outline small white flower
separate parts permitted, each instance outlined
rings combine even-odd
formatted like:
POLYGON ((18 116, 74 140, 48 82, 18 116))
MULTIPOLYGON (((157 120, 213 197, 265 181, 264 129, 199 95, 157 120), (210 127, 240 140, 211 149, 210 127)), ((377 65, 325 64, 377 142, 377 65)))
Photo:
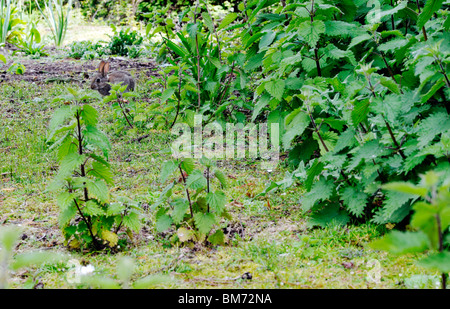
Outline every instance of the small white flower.
POLYGON ((79 274, 82 275, 87 275, 94 272, 95 268, 90 264, 86 266, 82 266, 79 271, 79 274))

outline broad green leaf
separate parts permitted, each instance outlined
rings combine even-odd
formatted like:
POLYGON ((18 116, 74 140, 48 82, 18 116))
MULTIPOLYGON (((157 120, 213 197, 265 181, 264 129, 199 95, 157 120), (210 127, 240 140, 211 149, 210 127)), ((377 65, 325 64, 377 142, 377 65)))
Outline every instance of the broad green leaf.
POLYGON ((422 12, 421 12, 417 21, 417 26, 419 29, 423 27, 427 21, 431 19, 432 15, 441 8, 441 7, 444 2, 444 0, 427 0, 424 7, 423 8, 422 12))
POLYGON ((196 189, 205 188, 207 184, 207 180, 204 176, 202 172, 198 170, 196 170, 190 175, 189 175, 186 181, 186 183, 187 187, 195 190, 196 189))
POLYGON ((160 232, 164 232, 170 228, 173 222, 172 218, 168 215, 164 213, 158 212, 156 216, 156 224, 155 226, 157 231, 160 232))
POLYGON ((181 163, 181 168, 188 174, 192 173, 195 167, 195 163, 193 159, 191 158, 184 158, 182 162, 181 163))
POLYGON ((172 173, 174 173, 176 169, 177 171, 178 165, 178 164, 176 161, 172 160, 167 160, 169 161, 164 162, 160 175, 160 180, 161 182, 165 182, 172 173))
POLYGON ((141 223, 139 215, 135 212, 131 212, 123 217, 123 225, 131 230, 135 232, 138 232, 141 226, 141 223))
POLYGON ((223 188, 227 188, 227 182, 226 177, 222 171, 215 169, 214 171, 214 175, 219 181, 222 187, 223 188))
POLYGON ((358 126, 359 124, 360 123, 366 119, 367 115, 369 112, 370 100, 368 99, 363 99, 365 100, 360 100, 355 102, 355 104, 354 108, 351 113, 351 115, 352 121, 354 126, 358 126))
POLYGON ((171 202, 172 207, 173 205, 172 217, 173 221, 175 224, 179 224, 183 219, 187 212, 189 208, 189 204, 187 199, 182 198, 178 198, 171 202))
POLYGON ((233 22, 238 16, 238 14, 233 12, 234 13, 230 13, 222 20, 217 29, 219 30, 223 29, 233 22))
POLYGON ((394 93, 396 94, 400 94, 400 90, 398 84, 396 83, 391 79, 386 77, 382 77, 380 80, 380 84, 384 86, 394 93))
POLYGON ((307 42, 309 46, 313 47, 317 47, 316 46, 321 34, 325 33, 325 25, 323 21, 319 20, 315 20, 311 23, 310 21, 306 21, 301 23, 298 28, 298 34, 307 42))
POLYGON ((86 187, 88 191, 90 197, 94 197, 96 199, 101 203, 107 203, 109 200, 109 191, 106 184, 103 180, 99 179, 100 180, 93 181, 89 181, 86 183, 86 187))
POLYGON ((94 126, 97 124, 98 120, 98 113, 96 109, 91 106, 86 104, 82 106, 80 114, 81 118, 86 126, 94 126))
POLYGON ((311 190, 304 195, 301 203, 302 205, 301 207, 303 211, 307 211, 314 207, 317 202, 323 201, 328 198, 332 195, 335 188, 335 184, 331 181, 325 179, 325 178, 321 177, 318 182, 317 182, 312 186, 311 190))
POLYGON ((168 99, 174 94, 175 90, 174 88, 168 88, 165 90, 164 91, 161 96, 161 104, 165 103, 167 100, 168 99))
POLYGON ((77 153, 71 153, 66 156, 65 156, 61 162, 57 178, 64 178, 71 175, 76 170, 80 171, 80 167, 83 163, 85 159, 85 155, 80 155, 77 153))
POLYGON ((207 202, 209 205, 211 210, 215 212, 220 215, 224 209, 227 201, 227 198, 225 194, 221 191, 214 191, 216 192, 211 192, 206 195, 207 202))
POLYGON ((259 42, 259 49, 262 49, 268 47, 274 40, 277 34, 277 32, 270 30, 266 31, 259 42))
POLYGON ((88 175, 91 175, 95 177, 100 178, 104 180, 109 184, 113 184, 113 174, 110 168, 106 165, 100 162, 96 161, 95 160, 92 164, 92 169, 87 172, 88 175))
POLYGON ((383 189, 396 191, 401 192, 415 196, 417 196, 426 197, 427 193, 428 190, 426 188, 415 186, 414 184, 406 182, 393 182, 383 185, 383 189))
POLYGON ((285 84, 284 80, 279 79, 277 80, 272 80, 268 82, 265 84, 265 88, 269 94, 270 94, 278 100, 280 101, 282 100, 285 88, 285 84))
POLYGON ((365 207, 366 207, 368 198, 367 194, 363 192, 361 188, 357 187, 345 187, 340 193, 344 203, 348 207, 346 207, 348 211, 357 217, 359 217, 363 215, 365 207))
POLYGON ((223 245, 225 241, 225 236, 222 230, 220 229, 208 237, 208 241, 212 243, 214 245, 223 245))
POLYGON ((442 273, 449 273, 450 271, 450 252, 446 251, 436 253, 424 258, 419 261, 419 265, 426 268, 439 270, 442 273))
POLYGON ((425 234, 421 232, 403 232, 394 230, 382 238, 370 243, 371 247, 378 250, 383 250, 396 255, 411 253, 422 252, 428 248, 428 240, 425 234))
POLYGON ((205 234, 209 233, 215 223, 215 218, 214 214, 210 213, 206 213, 198 212, 194 214, 194 218, 195 224, 200 233, 205 234))
POLYGON ((93 200, 88 200, 83 208, 83 212, 85 215, 92 216, 97 216, 104 215, 105 213, 103 209, 99 206, 97 202, 93 200))

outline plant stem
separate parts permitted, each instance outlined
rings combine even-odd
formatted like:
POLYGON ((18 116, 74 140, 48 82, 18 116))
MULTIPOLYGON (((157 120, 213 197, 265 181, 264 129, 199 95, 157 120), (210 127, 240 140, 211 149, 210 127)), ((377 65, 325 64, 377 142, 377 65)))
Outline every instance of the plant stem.
MULTIPOLYGON (((185 189, 187 196, 189 204, 190 211, 191 217, 192 219, 193 217, 193 212, 192 205, 189 192, 187 186, 185 189)), ((184 185, 186 185, 186 180, 183 173, 182 168, 181 170, 181 165, 179 165, 179 169, 181 174, 181 176, 183 180, 184 185)))
MULTIPOLYGON (((385 123, 391 138, 393 141, 396 147, 396 149, 399 153, 402 158, 405 159, 406 159, 406 157, 401 149, 401 148, 397 141, 389 124, 383 115, 383 119, 385 123)), ((376 92, 375 94, 374 88, 370 80, 370 76, 366 76, 367 80, 369 84, 370 90, 371 91, 373 96, 376 97, 376 92)))
MULTIPOLYGON (((391 18, 391 22, 392 30, 395 30, 395 27, 394 16, 392 13, 391 18)), ((391 6, 393 7, 394 6, 393 1, 394 0, 389 1, 391 2, 391 6)))
MULTIPOLYGON (((198 37, 198 33, 196 33, 195 40, 196 50, 197 54, 196 59, 197 57, 197 89, 198 91, 197 95, 198 99, 198 103, 197 112, 199 112, 201 105, 201 101, 200 82, 200 57, 199 50, 198 37)), ((197 0, 197 2, 194 13, 194 23, 198 22, 197 21, 197 10, 199 6, 199 0, 197 0)))
POLYGON ((127 116, 123 106, 122 103, 122 98, 120 97, 119 96, 117 101, 126 120, 130 127, 132 128, 134 127, 131 123, 127 116))
MULTIPOLYGON (((320 133, 316 123, 309 108, 308 104, 306 104, 307 109, 308 113, 309 116, 314 129, 314 130, 318 136, 321 143, 326 151, 328 152, 329 150, 322 137, 320 133)), ((344 174, 342 170, 340 170, 340 174, 342 175, 345 180, 347 184, 351 186, 351 184, 346 174, 344 174)))
MULTIPOLYGON (((423 26, 422 28, 422 32, 424 36, 424 40, 427 41, 427 35, 425 27, 423 26)), ((419 4, 419 0, 416 0, 416 2, 419 14, 421 13, 421 10, 419 4)))
MULTIPOLYGON (((438 233, 439 248, 439 252, 443 252, 444 248, 443 243, 443 235, 441 229, 441 220, 439 214, 436 214, 435 218, 436 218, 438 233)), ((446 289, 446 274, 443 272, 441 275, 441 277, 442 289, 446 289)))
POLYGON ((176 122, 177 118, 179 114, 180 109, 181 93, 181 66, 180 66, 178 74, 179 78, 178 93, 177 99, 178 99, 177 105, 177 109, 175 117, 170 127, 170 130, 173 127, 176 122))

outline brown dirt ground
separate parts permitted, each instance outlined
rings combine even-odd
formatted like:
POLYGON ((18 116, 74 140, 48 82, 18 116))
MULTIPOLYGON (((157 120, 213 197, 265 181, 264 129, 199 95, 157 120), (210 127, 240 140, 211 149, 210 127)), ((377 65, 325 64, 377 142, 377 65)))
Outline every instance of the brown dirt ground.
MULTIPOLYGON (((77 83, 81 86, 88 86, 90 82, 90 78, 97 70, 100 59, 90 60, 80 60, 64 57, 64 51, 50 48, 46 50, 50 56, 34 59, 27 57, 16 56, 12 59, 7 56, 7 61, 6 65, 0 65, 0 84, 5 83, 22 80, 32 83, 49 83, 53 82, 70 83, 77 83), (19 62, 25 66, 25 71, 23 75, 10 73, 6 70, 15 62, 19 62)), ((111 71, 116 70, 122 70, 129 71, 135 75, 145 74, 145 76, 149 77, 157 75, 158 66, 153 60, 140 58, 138 59, 131 59, 120 57, 110 57, 111 67, 111 71)), ((14 46, 9 45, 5 47, 10 52, 14 51, 14 46)))

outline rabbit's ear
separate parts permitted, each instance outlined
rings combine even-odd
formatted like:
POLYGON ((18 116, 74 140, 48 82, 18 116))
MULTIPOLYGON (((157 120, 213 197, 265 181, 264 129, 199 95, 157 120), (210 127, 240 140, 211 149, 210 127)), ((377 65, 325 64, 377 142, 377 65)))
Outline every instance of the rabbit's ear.
POLYGON ((109 62, 106 62, 103 68, 103 74, 105 75, 109 72, 110 64, 109 62))
POLYGON ((104 70, 106 62, 105 63, 102 59, 99 65, 98 71, 103 75, 105 75, 104 72, 104 70))

